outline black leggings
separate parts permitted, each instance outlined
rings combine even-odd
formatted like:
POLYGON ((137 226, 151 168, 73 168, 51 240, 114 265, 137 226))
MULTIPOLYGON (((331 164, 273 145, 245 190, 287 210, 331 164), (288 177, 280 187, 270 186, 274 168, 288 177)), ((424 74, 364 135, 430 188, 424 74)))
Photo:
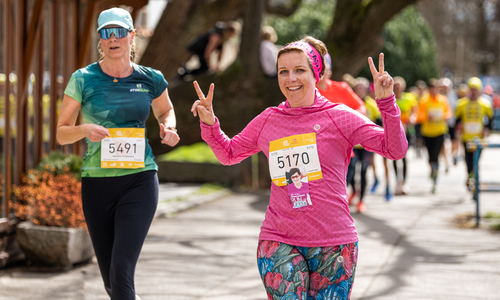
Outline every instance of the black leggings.
MULTIPOLYGON (((406 157, 404 157, 398 161, 402 161, 403 166, 402 170, 402 174, 403 182, 407 181, 406 180, 407 170, 407 166, 406 157)), ((396 176, 398 179, 399 181, 398 172, 398 167, 397 162, 399 162, 395 160, 393 161, 393 165, 395 172, 396 176)))
POLYGON ((441 136, 433 137, 424 137, 424 141, 427 149, 428 151, 429 159, 429 163, 438 163, 438 157, 444 142, 444 135, 439 135, 441 136))
POLYGON ((156 171, 147 171, 118 177, 102 177, 96 178, 82 177, 82 200, 85 217, 105 287, 112 300, 135 300, 134 276, 136 264, 148 231, 156 210, 158 201, 158 180, 156 171))
MULTIPOLYGON (((467 171, 469 175, 474 171, 473 168, 473 158, 474 152, 469 152, 467 149, 467 143, 463 143, 463 144, 465 151, 465 159, 467 167, 467 171)), ((478 153, 481 154, 481 152, 478 153)))
POLYGON ((373 160, 373 153, 363 149, 354 148, 353 151, 356 156, 352 157, 350 163, 348 167, 347 180, 348 184, 352 184, 353 192, 355 191, 355 174, 357 161, 361 164, 360 177, 361 182, 360 185, 360 192, 359 199, 362 203, 367 183, 366 178, 366 173, 367 169, 371 164, 373 160))

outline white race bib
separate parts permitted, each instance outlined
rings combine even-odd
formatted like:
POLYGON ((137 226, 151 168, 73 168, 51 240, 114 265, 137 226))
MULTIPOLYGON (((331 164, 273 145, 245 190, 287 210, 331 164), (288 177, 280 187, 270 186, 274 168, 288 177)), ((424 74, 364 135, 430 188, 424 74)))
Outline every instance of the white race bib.
POLYGON ((269 155, 269 165, 271 178, 274 184, 278 186, 285 186, 291 182, 287 182, 286 173, 292 168, 299 168, 304 171, 302 172, 307 174, 307 182, 323 178, 317 149, 316 138, 316 133, 311 133, 296 135, 283 138, 270 142, 269 155))
POLYGON ((477 121, 467 121, 465 122, 464 123, 464 133, 467 134, 472 134, 476 135, 477 134, 481 134, 483 128, 481 122, 477 121))
POLYGON ((428 111, 428 117, 429 121, 434 122, 439 122, 443 120, 444 118, 444 113, 442 109, 438 108, 430 108, 428 111))
POLYGON ((110 136, 105 138, 101 142, 101 168, 125 168, 132 169, 145 167, 144 160, 146 144, 145 135, 145 128, 110 128, 109 131, 110 136))

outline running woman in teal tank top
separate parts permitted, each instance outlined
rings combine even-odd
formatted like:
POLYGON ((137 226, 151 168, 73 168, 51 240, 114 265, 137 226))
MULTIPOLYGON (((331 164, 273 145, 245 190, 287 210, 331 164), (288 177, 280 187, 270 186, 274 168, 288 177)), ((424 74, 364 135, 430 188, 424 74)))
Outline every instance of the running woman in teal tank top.
POLYGON ((157 168, 151 148, 147 141, 145 124, 151 108, 159 124, 162 143, 173 147, 180 141, 175 129, 176 121, 173 106, 169 98, 167 88, 168 84, 159 71, 133 63, 135 34, 132 18, 126 10, 119 8, 112 8, 101 12, 98 19, 99 49, 101 56, 99 61, 76 71, 72 76, 65 91, 57 128, 57 139, 60 144, 71 144, 85 138, 88 145, 82 170, 82 203, 85 216, 106 291, 113 300, 136 300, 140 298, 135 295, 134 279, 135 267, 143 244, 156 210, 158 199, 158 187, 157 168), (75 125, 80 109, 83 116, 83 124, 75 125))

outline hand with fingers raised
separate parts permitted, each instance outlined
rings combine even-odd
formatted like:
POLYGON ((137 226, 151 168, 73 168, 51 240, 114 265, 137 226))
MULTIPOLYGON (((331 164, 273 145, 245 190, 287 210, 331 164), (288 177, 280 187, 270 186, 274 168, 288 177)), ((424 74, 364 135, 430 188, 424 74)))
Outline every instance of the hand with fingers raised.
POLYGON ((210 86, 208 94, 206 98, 197 81, 193 81, 194 87, 199 98, 199 100, 196 100, 192 106, 191 111, 196 118, 197 114, 202 122, 208 125, 214 125, 216 121, 215 116, 213 110, 212 103, 214 91, 214 86, 213 82, 210 86))
POLYGON ((384 54, 380 52, 379 57, 379 69, 378 72, 371 57, 368 58, 369 67, 373 77, 374 85, 375 95, 377 99, 382 99, 387 98, 393 95, 393 87, 394 83, 393 79, 388 72, 384 70, 384 54))

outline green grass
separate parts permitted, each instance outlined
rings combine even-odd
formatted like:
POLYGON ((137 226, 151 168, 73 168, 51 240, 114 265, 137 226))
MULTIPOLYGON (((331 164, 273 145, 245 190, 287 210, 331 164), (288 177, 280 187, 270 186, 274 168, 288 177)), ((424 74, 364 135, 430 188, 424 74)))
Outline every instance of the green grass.
POLYGON ((199 142, 194 144, 186 146, 181 146, 170 152, 162 155, 158 156, 158 161, 188 162, 197 163, 210 163, 219 164, 219 162, 210 148, 205 142, 199 142))
POLYGON ((489 226, 492 230, 499 231, 500 231, 500 212, 488 211, 483 217, 488 220, 489 226))
POLYGON ((487 212, 484 216, 484 218, 493 219, 500 219, 500 213, 491 211, 487 212))
POLYGON ((201 184, 200 188, 191 193, 191 194, 168 199, 162 201, 160 201, 164 203, 179 202, 187 200, 191 197, 194 196, 199 196, 203 195, 205 196, 220 191, 224 189, 224 186, 217 184, 210 183, 206 183, 202 185, 201 184))

